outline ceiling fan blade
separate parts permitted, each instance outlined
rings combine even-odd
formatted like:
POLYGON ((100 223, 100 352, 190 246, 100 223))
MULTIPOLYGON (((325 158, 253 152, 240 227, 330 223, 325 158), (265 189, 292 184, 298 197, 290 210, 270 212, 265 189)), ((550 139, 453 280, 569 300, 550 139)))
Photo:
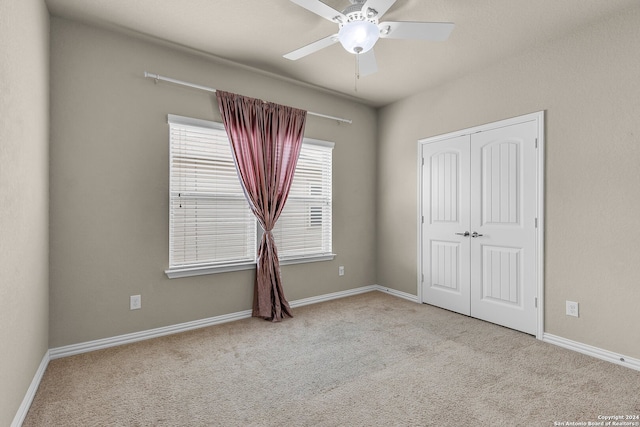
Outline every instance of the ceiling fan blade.
POLYGON ((371 49, 364 53, 359 55, 359 74, 363 77, 375 73, 378 69, 376 60, 375 55, 373 49, 371 49))
POLYGON ((326 19, 335 23, 343 22, 347 22, 346 16, 341 12, 327 5, 319 0, 290 0, 294 3, 326 19))
POLYGON ((377 18, 380 19, 397 0, 369 0, 362 6, 362 11, 365 12, 369 9, 374 9, 377 13, 377 18))
POLYGON ((438 23, 422 22, 390 22, 383 22, 379 24, 381 38, 402 39, 415 39, 435 41, 443 41, 448 38, 454 27, 454 23, 436 22, 438 23))
POLYGON ((303 47, 283 55, 285 59, 296 60, 306 56, 334 44, 338 41, 338 34, 334 34, 309 44, 303 47))

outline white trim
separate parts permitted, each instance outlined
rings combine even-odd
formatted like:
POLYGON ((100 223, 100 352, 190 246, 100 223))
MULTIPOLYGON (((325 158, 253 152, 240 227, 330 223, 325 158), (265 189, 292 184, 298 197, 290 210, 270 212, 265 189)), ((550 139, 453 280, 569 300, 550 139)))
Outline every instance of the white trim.
MULTIPOLYGON (((49 352, 51 360, 74 355, 145 340, 215 325, 251 317, 252 310, 246 310, 242 311, 173 325, 96 340, 60 347, 50 349, 49 352)), ((377 290, 376 285, 371 285, 363 287, 307 298, 290 302, 292 308, 349 296, 377 290)))
POLYGON ((418 179, 417 188, 417 218, 418 222, 417 245, 417 302, 422 303, 426 302, 423 296, 423 279, 424 275, 423 266, 423 226, 424 228, 423 219, 423 196, 424 167, 423 163, 424 159, 423 154, 423 148, 424 144, 419 139, 417 146, 418 150, 417 169, 418 173, 417 174, 418 179))
POLYGON ((419 303, 419 299, 418 296, 414 295, 401 291, 386 287, 383 287, 379 285, 375 285, 375 290, 392 295, 397 297, 402 298, 415 303, 419 303))
POLYGON ((537 185, 536 204, 536 215, 538 219, 538 226, 536 230, 536 272, 537 276, 536 285, 537 311, 536 338, 542 341, 544 332, 544 205, 544 111, 539 111, 490 123, 418 140, 418 212, 417 216, 418 224, 417 250, 418 254, 418 264, 417 272, 418 286, 417 293, 419 302, 425 302, 422 293, 422 277, 425 272, 423 271, 422 260, 423 251, 422 244, 422 238, 423 230, 422 217, 425 213, 421 210, 423 203, 422 198, 423 190, 422 185, 423 181, 422 176, 423 168, 422 164, 423 148, 426 144, 485 131, 527 122, 536 122, 538 127, 538 147, 536 151, 536 181, 537 185))
MULTIPOLYGON (((165 270, 165 273, 169 279, 183 278, 188 277, 238 271, 256 269, 256 261, 243 263, 227 264, 217 266, 213 265, 180 267, 176 267, 165 270)), ((325 254, 321 255, 313 255, 280 259, 280 266, 315 262, 332 261, 337 255, 335 254, 325 254)))
POLYGON ((169 279, 181 278, 195 276, 212 274, 254 269, 256 266, 255 260, 250 262, 220 265, 219 266, 209 265, 203 266, 175 267, 165 270, 165 273, 169 279))
POLYGON ((225 126, 221 123, 203 119, 200 119, 183 116, 172 114, 167 114, 167 124, 173 124, 182 125, 195 127, 212 129, 226 131, 225 126))
POLYGON ((304 137, 303 140, 303 144, 305 144, 333 149, 335 147, 335 143, 334 142, 321 140, 310 138, 304 137))
POLYGON ((238 312, 231 313, 219 316, 152 329, 96 340, 50 349, 51 360, 107 348, 122 345, 173 334, 224 323, 251 317, 252 310, 246 310, 238 312))
POLYGON ((332 261, 337 255, 335 254, 328 254, 324 255, 314 255, 298 257, 286 258, 279 260, 279 264, 282 266, 296 264, 315 262, 332 261))
POLYGON ((545 156, 545 112, 542 111, 528 115, 535 116, 538 124, 537 165, 537 227, 536 234, 537 290, 538 314, 538 322, 536 338, 542 341, 544 333, 544 259, 544 230, 545 226, 544 213, 545 188, 544 184, 545 180, 545 166, 544 162, 545 156))
POLYGON ((589 345, 547 333, 543 333, 542 341, 555 345, 590 356, 609 362, 639 371, 640 371, 640 359, 630 357, 589 345))
POLYGON ((21 427, 29 410, 40 384, 50 360, 50 352, 48 349, 44 355, 28 389, 18 410, 11 424, 11 427, 21 427))
POLYGON ((418 144, 431 143, 452 138, 495 129, 512 125, 517 124, 539 120, 543 111, 536 112, 527 114, 480 125, 456 131, 424 138, 418 140, 418 144))
POLYGON ((295 308, 303 306, 347 297, 369 292, 377 290, 377 285, 370 285, 357 288, 321 295, 302 299, 290 302, 290 307, 295 308))

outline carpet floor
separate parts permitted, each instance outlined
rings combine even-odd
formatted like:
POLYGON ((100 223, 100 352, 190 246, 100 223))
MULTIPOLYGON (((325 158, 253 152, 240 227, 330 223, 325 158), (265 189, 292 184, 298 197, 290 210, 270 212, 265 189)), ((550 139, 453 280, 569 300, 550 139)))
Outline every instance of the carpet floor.
POLYGON ((525 334, 427 305, 421 305, 378 292, 369 293, 297 308, 293 318, 276 324, 253 318, 50 361, 23 426, 487 426, 533 426, 586 425, 603 421, 604 416, 640 416, 640 372, 547 344, 525 334))

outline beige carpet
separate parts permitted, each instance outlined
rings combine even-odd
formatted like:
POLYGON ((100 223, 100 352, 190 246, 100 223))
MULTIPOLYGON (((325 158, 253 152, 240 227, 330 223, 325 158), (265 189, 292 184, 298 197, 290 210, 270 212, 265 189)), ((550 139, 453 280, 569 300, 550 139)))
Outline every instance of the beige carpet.
POLYGON ((555 422, 596 422, 599 416, 640 414, 640 373, 538 341, 531 336, 426 305, 420 305, 378 292, 370 293, 295 309, 294 318, 275 324, 255 318, 51 361, 23 426, 533 426, 553 426, 555 422))

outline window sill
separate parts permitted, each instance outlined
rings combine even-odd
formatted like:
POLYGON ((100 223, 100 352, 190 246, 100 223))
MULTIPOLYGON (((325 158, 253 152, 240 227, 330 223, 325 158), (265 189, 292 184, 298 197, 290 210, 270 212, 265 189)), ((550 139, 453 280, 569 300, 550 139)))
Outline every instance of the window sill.
POLYGON ((205 275, 237 271, 253 269, 255 268, 255 262, 246 262, 242 263, 238 263, 218 265, 190 266, 180 267, 176 267, 165 270, 165 273, 169 279, 181 278, 195 276, 205 275))
MULTIPOLYGON (((204 275, 246 270, 255 269, 256 262, 246 262, 244 263, 238 263, 219 265, 192 266, 176 267, 165 270, 165 273, 169 279, 172 279, 204 275)), ((305 263, 328 261, 335 259, 336 254, 324 254, 322 255, 301 257, 295 258, 285 258, 279 261, 281 266, 305 263)))
POLYGON ((280 260, 280 265, 288 265, 306 263, 315 262, 330 261, 335 258, 336 254, 324 254, 320 255, 312 255, 304 257, 284 258, 280 260))

